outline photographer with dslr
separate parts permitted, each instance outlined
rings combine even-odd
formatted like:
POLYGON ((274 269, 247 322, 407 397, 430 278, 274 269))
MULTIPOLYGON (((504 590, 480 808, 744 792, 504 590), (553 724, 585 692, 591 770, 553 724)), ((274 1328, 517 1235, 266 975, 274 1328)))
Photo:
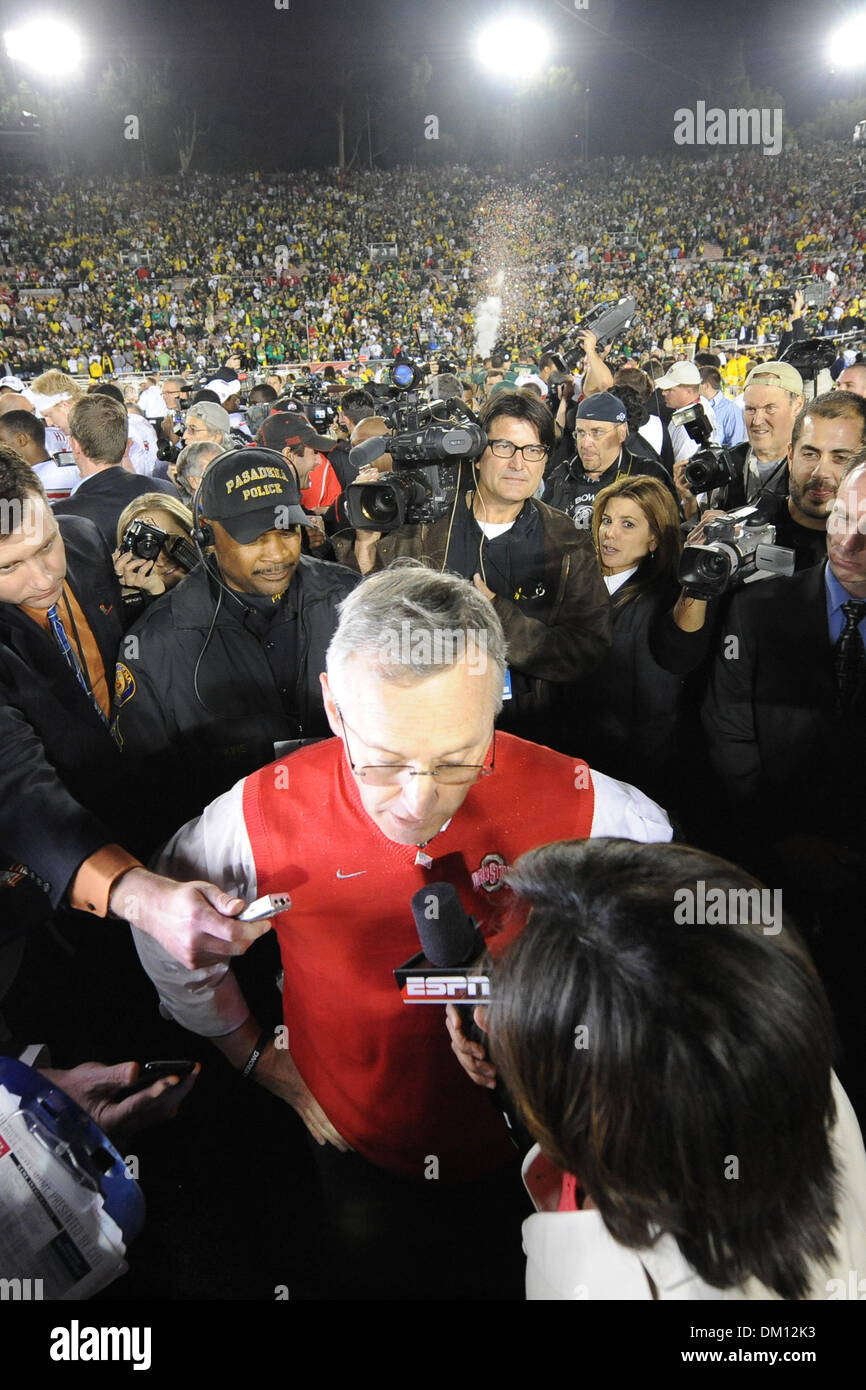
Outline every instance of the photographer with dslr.
POLYGON ((113 556, 115 571, 125 588, 152 596, 159 596, 177 584, 200 560, 193 544, 193 519, 191 511, 179 500, 157 493, 149 493, 131 502, 118 519, 117 548, 113 556))
POLYGON ((129 633, 115 680, 114 731, 124 754, 150 778, 170 778, 178 822, 200 810, 206 802, 286 749, 328 732, 318 678, 335 624, 337 605, 359 581, 349 570, 301 554, 301 527, 313 524, 300 505, 298 481, 292 468, 275 450, 253 447, 222 455, 208 467, 195 502, 195 540, 206 560, 171 591, 151 604, 129 633))
POLYGON ((805 398, 802 377, 788 362, 769 361, 756 365, 747 375, 744 393, 744 413, 748 442, 726 451, 706 490, 686 484, 684 464, 678 471, 677 484, 688 518, 708 508, 729 512, 747 504, 760 503, 764 517, 772 521, 789 493, 788 452, 795 420, 803 407, 805 398))

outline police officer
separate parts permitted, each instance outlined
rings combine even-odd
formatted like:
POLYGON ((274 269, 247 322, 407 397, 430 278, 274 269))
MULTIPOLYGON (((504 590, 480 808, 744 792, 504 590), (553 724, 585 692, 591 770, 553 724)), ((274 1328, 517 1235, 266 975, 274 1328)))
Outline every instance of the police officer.
POLYGON ((312 524, 301 506, 296 474, 276 450, 255 447, 231 451, 210 463, 194 503, 195 535, 205 561, 168 594, 154 602, 126 637, 116 675, 114 729, 124 754, 140 766, 143 776, 157 777, 167 794, 190 815, 244 776, 306 740, 328 733, 318 680, 337 617, 337 605, 360 580, 346 568, 301 554, 301 527, 312 524))

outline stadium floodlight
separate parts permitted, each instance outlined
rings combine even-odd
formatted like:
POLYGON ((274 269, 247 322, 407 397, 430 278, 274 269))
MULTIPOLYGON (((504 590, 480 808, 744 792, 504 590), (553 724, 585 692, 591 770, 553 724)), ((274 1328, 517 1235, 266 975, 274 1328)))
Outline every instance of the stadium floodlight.
POLYGON ((76 31, 61 21, 50 18, 43 18, 29 22, 14 30, 6 32, 4 36, 6 51, 11 60, 21 65, 37 69, 42 75, 51 77, 73 72, 79 67, 82 57, 82 43, 76 31))
POLYGON ((866 9, 848 18, 830 37, 828 48, 828 59, 833 68, 851 68, 866 66, 866 9))
POLYGON ((545 27, 521 14, 509 14, 491 22, 480 31, 477 42, 477 51, 480 62, 493 73, 504 78, 532 78, 543 68, 550 51, 550 36, 545 27))

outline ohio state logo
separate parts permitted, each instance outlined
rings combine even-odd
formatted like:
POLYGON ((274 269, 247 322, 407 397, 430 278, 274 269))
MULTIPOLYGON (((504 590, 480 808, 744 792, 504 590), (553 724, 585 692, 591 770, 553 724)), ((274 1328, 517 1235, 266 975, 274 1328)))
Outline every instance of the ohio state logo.
POLYGON ((485 855, 479 867, 472 875, 473 886, 476 890, 480 888, 489 893, 496 891, 502 886, 502 881, 509 868, 503 856, 497 853, 485 855))

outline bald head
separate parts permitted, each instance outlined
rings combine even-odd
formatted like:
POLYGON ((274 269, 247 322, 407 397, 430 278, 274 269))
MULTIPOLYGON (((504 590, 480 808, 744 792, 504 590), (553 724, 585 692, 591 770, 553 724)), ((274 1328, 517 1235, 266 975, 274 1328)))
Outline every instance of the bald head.
POLYGON ((25 411, 35 414, 35 408, 30 400, 22 395, 13 391, 5 391, 0 397, 0 416, 15 411, 25 411))
POLYGON ((857 363, 843 369, 836 383, 838 389, 850 392, 859 396, 866 398, 866 363, 857 363))

